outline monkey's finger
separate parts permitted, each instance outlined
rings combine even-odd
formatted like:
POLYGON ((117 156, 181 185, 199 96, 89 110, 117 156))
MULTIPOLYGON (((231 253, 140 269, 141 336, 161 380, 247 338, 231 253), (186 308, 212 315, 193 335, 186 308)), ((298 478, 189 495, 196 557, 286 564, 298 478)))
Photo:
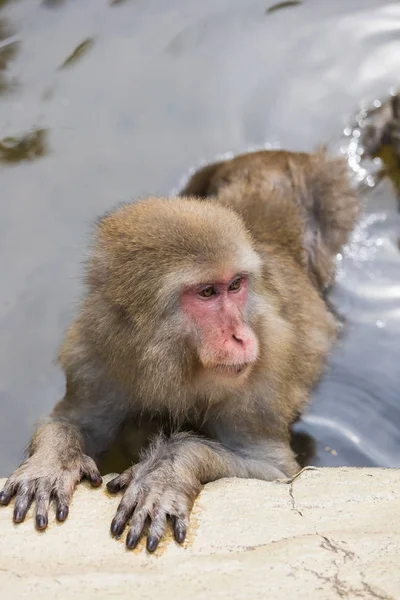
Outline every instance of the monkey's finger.
POLYGON ((95 462, 91 457, 87 456, 83 457, 82 473, 90 482, 93 487, 97 487, 101 486, 102 482, 102 478, 95 462))
POLYGON ((142 535, 146 520, 148 516, 148 511, 143 507, 134 511, 134 515, 132 520, 132 524, 129 530, 126 540, 126 544, 127 548, 132 549, 136 547, 138 542, 142 535))
POLYGON ((166 514, 161 508, 160 510, 153 512, 151 519, 151 523, 147 539, 146 547, 149 552, 154 552, 156 549, 165 531, 167 521, 166 514))
POLYGON ((110 529, 113 536, 119 538, 122 534, 129 520, 131 513, 126 511, 118 510, 113 520, 112 520, 110 529))
POLYGON ((75 488, 76 482, 76 478, 75 474, 63 474, 58 480, 55 488, 54 495, 56 507, 56 519, 59 521, 63 521, 67 518, 69 511, 69 505, 75 488))
POLYGON ((122 487, 119 480, 120 480, 120 476, 118 476, 113 479, 109 481, 106 485, 108 492, 115 494, 120 491, 122 487))
POLYGON ((15 523, 20 523, 24 520, 32 502, 33 498, 33 488, 29 485, 22 485, 17 492, 14 508, 13 519, 15 523))
POLYGON ((135 474, 136 469, 133 467, 126 470, 121 474, 116 477, 106 484, 107 490, 111 493, 116 493, 122 490, 124 490, 133 479, 135 474))
POLYGON ((90 473, 88 476, 88 478, 92 487, 100 487, 102 484, 102 478, 100 474, 101 473, 90 473))
POLYGON ((170 514, 175 540, 179 543, 183 543, 186 537, 187 530, 189 526, 190 511, 192 506, 192 502, 189 499, 182 495, 179 495, 172 503, 170 514))
POLYGON ((129 493, 129 490, 126 491, 119 505, 115 516, 111 524, 111 532, 114 537, 118 537, 121 536, 127 524, 133 513, 136 503, 136 493, 129 493))
POLYGON ((60 500, 56 500, 56 519, 61 522, 65 521, 69 513, 69 507, 67 504, 63 504, 60 500))
POLYGON ((0 493, 0 505, 7 506, 15 494, 17 485, 10 479, 8 479, 1 492, 0 493))
POLYGON ((51 488, 50 484, 44 483, 39 483, 37 487, 36 494, 36 516, 35 520, 36 524, 36 528, 39 530, 43 530, 47 527, 48 523, 48 511, 50 502, 51 488))
POLYGON ((183 543, 186 537, 188 525, 189 525, 189 520, 187 516, 182 512, 179 516, 173 516, 171 517, 173 529, 175 540, 179 543, 183 543))

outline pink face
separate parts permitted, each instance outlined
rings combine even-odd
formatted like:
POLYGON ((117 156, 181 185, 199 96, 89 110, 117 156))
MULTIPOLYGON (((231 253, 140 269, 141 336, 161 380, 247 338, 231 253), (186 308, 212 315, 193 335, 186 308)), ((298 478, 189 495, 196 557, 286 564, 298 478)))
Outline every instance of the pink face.
POLYGON ((258 344, 256 336, 250 327, 243 322, 248 293, 248 282, 246 276, 236 275, 222 280, 197 286, 186 288, 182 291, 181 304, 184 315, 200 334, 200 347, 198 351, 200 361, 205 369, 213 371, 230 378, 235 377, 247 371, 252 363, 257 359, 258 351, 258 344))

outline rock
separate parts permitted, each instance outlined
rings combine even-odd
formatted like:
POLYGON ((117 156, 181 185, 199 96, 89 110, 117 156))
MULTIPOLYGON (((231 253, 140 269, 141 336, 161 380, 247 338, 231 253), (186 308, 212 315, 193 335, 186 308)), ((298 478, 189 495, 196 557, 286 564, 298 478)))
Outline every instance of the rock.
POLYGON ((182 548, 168 535, 154 555, 147 554, 143 539, 136 551, 125 550, 124 539, 117 541, 109 536, 109 526, 120 498, 108 495, 104 488, 94 490, 83 484, 78 486, 67 521, 63 525, 52 522, 45 533, 36 532, 31 514, 24 524, 12 525, 10 507, 0 509, 1 544, 0 557, 0 587, 3 598, 55 599, 84 598, 136 597, 142 600, 212 599, 296 599, 400 599, 400 470, 339 468, 304 471, 292 484, 251 480, 227 479, 207 484, 193 508, 190 534, 182 548))

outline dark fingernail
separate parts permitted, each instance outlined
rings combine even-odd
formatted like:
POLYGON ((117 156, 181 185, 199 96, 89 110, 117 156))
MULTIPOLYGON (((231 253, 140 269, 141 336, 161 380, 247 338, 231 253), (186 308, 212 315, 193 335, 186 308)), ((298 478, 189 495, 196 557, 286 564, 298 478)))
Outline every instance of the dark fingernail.
POLYGON ((113 481, 108 482, 106 486, 107 490, 111 493, 115 493, 119 491, 120 490, 120 486, 115 480, 111 480, 113 481))
POLYGON ((119 519, 115 518, 114 518, 111 524, 111 531, 112 535, 116 537, 121 535, 123 532, 125 525, 124 523, 121 523, 119 519))
POLYGON ((159 540, 156 536, 150 536, 147 538, 147 542, 146 546, 148 551, 150 552, 154 552, 158 546, 159 540))
POLYGON ((23 521, 25 517, 25 511, 21 510, 15 510, 14 512, 13 519, 15 523, 19 523, 23 521))
POLYGON ((10 501, 11 497, 10 495, 5 492, 1 492, 0 495, 0 504, 4 506, 8 505, 10 501))
POLYGON ((101 476, 97 474, 94 474, 90 476, 90 482, 93 487, 98 487, 102 485, 102 478, 101 476))
POLYGON ((134 549, 137 545, 140 536, 134 533, 128 533, 127 539, 126 540, 126 544, 127 548, 132 549, 134 549))
POLYGON ((57 510, 56 515, 56 519, 59 521, 63 521, 67 518, 69 511, 68 507, 66 506, 58 509, 57 510))
POLYGON ((186 528, 176 528, 174 531, 175 538, 178 543, 183 543, 185 539, 186 535, 186 528))
POLYGON ((36 525, 37 529, 42 530, 46 528, 48 524, 48 519, 46 516, 42 515, 37 515, 36 518, 36 525))

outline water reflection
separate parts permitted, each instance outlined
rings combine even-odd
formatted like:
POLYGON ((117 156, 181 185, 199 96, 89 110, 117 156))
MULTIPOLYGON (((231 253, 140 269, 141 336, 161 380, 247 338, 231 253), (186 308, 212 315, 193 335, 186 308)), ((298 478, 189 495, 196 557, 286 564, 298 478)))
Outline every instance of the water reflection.
POLYGON ((3 94, 12 90, 16 83, 15 81, 7 76, 7 69, 11 61, 15 58, 19 45, 18 37, 12 32, 6 19, 0 19, 0 94, 3 94))
POLYGON ((46 155, 48 151, 47 144, 47 133, 46 129, 37 129, 18 136, 10 136, 0 140, 0 162, 7 163, 15 163, 24 160, 32 160, 46 155))
POLYGON ((56 7, 56 8, 61 6, 67 0, 42 0, 42 5, 46 6, 51 8, 56 7))
POLYGON ((94 40, 93 38, 87 38, 79 44, 69 56, 65 60, 62 64, 60 68, 62 69, 70 66, 82 57, 90 48, 93 44, 94 40))
POLYGON ((293 7, 300 5, 302 3, 301 0, 289 0, 282 2, 275 4, 274 4, 268 8, 267 7, 266 14, 267 14, 275 12, 282 9, 293 7))
POLYGON ((181 176, 191 169, 227 152, 235 153, 266 146, 308 151, 327 141, 334 152, 354 141, 354 164, 367 169, 371 185, 365 197, 366 211, 350 245, 339 259, 340 277, 330 299, 346 319, 343 335, 305 418, 294 426, 313 464, 346 464, 400 466, 400 371, 397 364, 400 348, 399 288, 400 284, 399 218, 393 185, 385 178, 373 179, 381 166, 359 152, 362 121, 358 137, 350 117, 365 100, 367 109, 375 99, 384 99, 391 86, 399 87, 400 4, 378 0, 312 0, 265 15, 273 3, 265 0, 158 0, 65 2, 54 0, 20 0, 0 3, 4 29, 0 30, 0 136, 7 149, 20 146, 19 132, 47 131, 51 152, 38 153, 38 159, 1 163, 2 215, 0 222, 0 395, 0 469, 5 475, 17 465, 36 420, 48 412, 64 391, 64 378, 53 362, 65 328, 75 310, 81 290, 80 277, 90 226, 95 217, 118 203, 147 193, 162 194, 180 187, 181 176), (70 69, 58 69, 84 40, 97 40, 70 69), (340 134, 348 126, 348 136, 340 134))

